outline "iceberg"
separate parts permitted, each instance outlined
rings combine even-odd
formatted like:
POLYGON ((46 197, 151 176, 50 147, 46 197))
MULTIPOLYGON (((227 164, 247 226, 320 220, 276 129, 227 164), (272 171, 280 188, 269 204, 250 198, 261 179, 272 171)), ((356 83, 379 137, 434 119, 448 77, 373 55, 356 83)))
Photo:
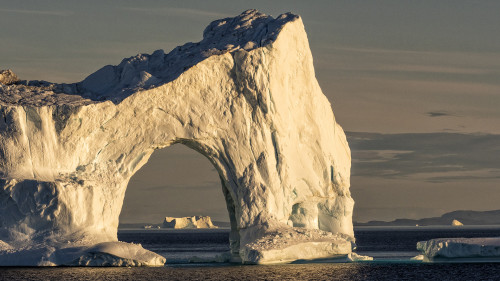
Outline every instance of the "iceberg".
POLYGON ((118 219, 129 180, 148 160, 155 150, 181 143, 207 157, 219 173, 231 224, 230 245, 233 259, 246 263, 272 263, 350 254, 354 240, 352 220, 353 201, 349 190, 351 157, 345 135, 315 77, 312 57, 303 23, 299 16, 289 13, 274 18, 254 10, 248 10, 235 17, 217 20, 208 25, 200 42, 179 46, 167 54, 161 50, 124 59, 119 65, 105 66, 78 83, 68 84, 20 80, 10 71, 2 72, 0 87, 0 256, 0 265, 63 265, 78 260, 77 265, 156 265, 161 263, 161 258, 137 245, 117 242, 118 219), (118 244, 121 251, 110 250, 118 244))
POLYGON ((210 217, 208 216, 194 216, 190 217, 183 217, 179 218, 169 217, 165 217, 163 224, 163 227, 168 228, 184 229, 189 228, 218 228, 217 226, 213 225, 213 224, 210 217))
POLYGON ((486 261, 496 260, 500 261, 500 237, 494 237, 490 238, 443 238, 433 239, 426 241, 421 241, 417 243, 417 249, 422 253, 424 261, 461 259, 474 260, 488 260, 486 261))

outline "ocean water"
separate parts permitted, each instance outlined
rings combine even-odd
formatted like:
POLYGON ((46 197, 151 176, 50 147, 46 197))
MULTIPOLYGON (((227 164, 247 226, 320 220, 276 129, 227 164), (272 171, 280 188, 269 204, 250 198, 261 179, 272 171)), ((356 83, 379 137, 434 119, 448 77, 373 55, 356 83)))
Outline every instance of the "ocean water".
POLYGON ((218 256, 229 251, 229 229, 208 229, 202 230, 198 229, 188 230, 151 229, 146 231, 142 230, 124 230, 119 232, 118 237, 120 241, 128 242, 139 243, 145 248, 165 257, 168 264, 184 264, 196 261, 215 262, 218 256))
POLYGON ((318 263, 275 265, 234 265, 209 262, 228 249, 228 229, 179 231, 173 230, 124 230, 119 232, 119 240, 129 242, 140 243, 146 248, 166 256, 168 265, 161 268, 80 268, 64 267, 42 268, 10 267, 0 268, 0 280, 442 280, 500 280, 500 263, 423 263, 409 259, 419 253, 414 249, 417 241, 443 237, 491 237, 500 236, 500 229, 484 227, 444 228, 421 227, 417 228, 359 228, 355 230, 357 241, 357 253, 372 256, 376 259, 371 262, 347 263, 318 263))

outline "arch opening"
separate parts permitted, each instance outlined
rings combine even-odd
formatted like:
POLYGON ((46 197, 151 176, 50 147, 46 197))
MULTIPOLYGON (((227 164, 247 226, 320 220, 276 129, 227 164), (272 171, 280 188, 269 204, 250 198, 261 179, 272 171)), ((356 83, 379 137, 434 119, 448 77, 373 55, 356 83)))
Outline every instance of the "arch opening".
POLYGON ((239 248, 239 233, 235 213, 235 205, 226 183, 227 181, 213 159, 203 154, 200 148, 190 141, 182 140, 163 148, 156 149, 145 165, 134 174, 128 183, 120 216, 120 228, 154 227, 162 227, 163 220, 166 216, 175 217, 188 217, 196 215, 210 216, 214 224, 219 227, 227 227, 231 229, 229 237, 229 245, 233 256, 238 256, 239 248))

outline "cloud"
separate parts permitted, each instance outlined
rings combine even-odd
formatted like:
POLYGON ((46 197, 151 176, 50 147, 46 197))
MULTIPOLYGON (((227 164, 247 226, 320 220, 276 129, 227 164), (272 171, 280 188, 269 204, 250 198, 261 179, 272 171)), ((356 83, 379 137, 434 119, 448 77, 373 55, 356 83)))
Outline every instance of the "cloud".
POLYGON ((0 13, 13 13, 22 14, 33 15, 52 16, 65 17, 70 16, 74 14, 72 11, 50 11, 44 10, 46 11, 38 10, 34 10, 14 9, 4 9, 0 8, 0 13))
POLYGON ((404 178, 413 177, 430 182, 447 182, 468 179, 472 180, 485 179, 500 179, 500 157, 500 135, 490 134, 435 133, 380 134, 376 133, 346 132, 352 152, 352 176, 365 177, 404 178))
POLYGON ((426 179, 427 182, 436 183, 440 183, 454 181, 474 181, 488 179, 493 179, 497 180, 500 179, 500 170, 499 172, 498 170, 496 175, 492 175, 488 177, 482 176, 464 175, 446 176, 442 176, 430 177, 426 179))
POLYGON ((425 51, 407 50, 399 49, 395 49, 373 48, 367 48, 348 46, 341 46, 336 45, 332 46, 328 46, 332 49, 343 51, 361 53, 372 53, 393 54, 397 53, 402 54, 416 54, 420 55, 427 54, 434 54, 437 52, 425 51))
POLYGON ((434 52, 403 50, 377 49, 368 49, 350 48, 334 47, 333 49, 337 63, 331 67, 338 69, 348 70, 394 74, 400 73, 407 74, 427 74, 434 75, 438 74, 473 75, 486 75, 497 71, 486 58, 498 61, 498 56, 494 54, 460 53, 434 52), (464 63, 465 59, 459 60, 466 55, 475 57, 479 60, 473 62, 471 68, 471 63, 464 63), (343 62, 340 54, 348 57, 351 63, 339 64, 343 62), (360 62, 354 64, 351 62, 360 62))
POLYGON ((420 51, 410 50, 364 48, 333 46, 325 46, 320 53, 321 60, 315 63, 322 68, 345 72, 349 75, 355 74, 359 76, 370 77, 376 76, 389 77, 396 79, 412 77, 413 79, 429 81, 466 81, 478 83, 483 83, 498 84, 496 78, 499 74, 498 64, 500 60, 499 53, 477 52, 420 51))
POLYGON ((122 7, 121 9, 134 12, 138 12, 158 15, 173 14, 181 14, 197 16, 210 17, 219 18, 223 18, 232 16, 233 15, 222 13, 195 9, 187 8, 177 8, 173 7, 159 8, 135 7, 122 7))
POLYGON ((430 111, 426 113, 429 117, 449 117, 447 116, 459 117, 459 116, 449 112, 445 111, 430 111))

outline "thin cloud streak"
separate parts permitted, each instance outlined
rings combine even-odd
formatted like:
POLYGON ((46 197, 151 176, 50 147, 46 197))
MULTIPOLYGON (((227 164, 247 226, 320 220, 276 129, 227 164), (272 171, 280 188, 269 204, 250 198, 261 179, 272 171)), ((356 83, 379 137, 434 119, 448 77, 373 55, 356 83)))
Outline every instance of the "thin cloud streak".
POLYGON ((332 46, 323 46, 323 48, 328 49, 341 51, 362 53, 383 54, 388 54, 392 55, 396 54, 415 55, 421 56, 425 55, 432 56, 442 56, 444 55, 457 56, 472 55, 470 54, 479 55, 493 56, 499 59, 500 54, 495 52, 482 52, 478 53, 462 52, 453 52, 433 51, 396 49, 372 48, 366 48, 347 46, 342 46, 334 45, 332 46))
POLYGON ((181 14, 186 14, 198 16, 212 17, 221 18, 227 17, 231 17, 233 15, 223 13, 207 11, 185 8, 176 8, 172 7, 160 8, 154 8, 134 7, 121 7, 122 10, 124 10, 136 12, 140 12, 159 15, 168 13, 181 14))
POLYGON ((461 116, 451 113, 447 111, 430 111, 426 113, 427 116, 432 117, 461 117, 461 116))
POLYGON ((66 17, 74 14, 74 12, 70 11, 47 11, 31 10, 11 9, 1 9, 0 7, 0 12, 7 13, 14 13, 23 14, 34 15, 53 16, 66 17))
POLYGON ((431 74, 435 73, 448 74, 456 74, 479 75, 485 75, 491 73, 485 69, 474 69, 463 67, 464 68, 456 67, 448 67, 437 65, 432 65, 404 64, 394 64, 392 65, 381 65, 369 70, 377 71, 396 72, 423 73, 427 73, 431 74))
POLYGON ((380 72, 394 75, 394 71, 408 74, 430 74, 455 75, 461 77, 466 75, 471 76, 496 76, 500 73, 500 69, 498 66, 500 62, 500 54, 489 52, 455 52, 433 51, 421 51, 389 49, 363 48, 347 47, 320 47, 322 60, 320 60, 318 65, 324 68, 343 71, 380 72), (328 65, 326 62, 335 61, 335 64, 328 65))
POLYGON ((429 133, 385 134, 353 132, 347 132, 348 141, 352 151, 352 171, 353 177, 381 177, 386 179, 397 178, 412 178, 423 181, 432 182, 451 182, 467 178, 472 180, 485 179, 499 180, 500 176, 500 157, 500 135, 492 134, 429 133))

